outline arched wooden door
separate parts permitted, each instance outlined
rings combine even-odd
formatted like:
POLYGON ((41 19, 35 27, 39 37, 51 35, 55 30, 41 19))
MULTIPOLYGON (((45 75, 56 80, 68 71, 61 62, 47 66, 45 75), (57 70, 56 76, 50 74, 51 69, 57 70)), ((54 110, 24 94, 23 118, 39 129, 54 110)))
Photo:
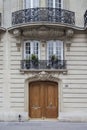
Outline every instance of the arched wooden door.
POLYGON ((32 118, 57 118, 58 116, 58 85, 56 83, 48 82, 33 82, 35 83, 31 83, 29 89, 29 117, 32 118))

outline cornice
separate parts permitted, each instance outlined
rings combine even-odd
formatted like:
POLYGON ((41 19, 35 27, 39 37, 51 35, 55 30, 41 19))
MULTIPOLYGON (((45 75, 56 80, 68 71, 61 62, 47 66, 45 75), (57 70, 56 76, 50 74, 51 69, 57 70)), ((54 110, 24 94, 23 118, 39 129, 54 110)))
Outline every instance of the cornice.
POLYGON ((45 26, 55 28, 59 28, 68 29, 66 28, 73 29, 78 31, 82 30, 80 31, 85 31, 87 28, 87 27, 83 27, 77 26, 66 24, 62 23, 64 24, 60 23, 62 24, 58 23, 60 24, 56 23, 58 24, 52 23, 43 22, 39 22, 37 23, 30 23, 20 24, 7 28, 8 31, 11 32, 15 29, 18 29, 23 30, 27 28, 28 29, 40 26, 45 26))

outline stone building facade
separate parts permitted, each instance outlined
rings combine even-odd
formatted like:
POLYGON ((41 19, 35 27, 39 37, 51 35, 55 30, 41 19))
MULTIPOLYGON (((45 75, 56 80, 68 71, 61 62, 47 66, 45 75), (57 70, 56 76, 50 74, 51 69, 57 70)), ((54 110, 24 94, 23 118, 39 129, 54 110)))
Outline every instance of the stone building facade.
POLYGON ((66 121, 87 121, 87 28, 87 1, 85 0, 68 0, 21 0, 0 0, 0 121, 18 121, 20 117, 24 121, 32 119, 38 119, 42 120, 49 119, 56 119, 66 121))

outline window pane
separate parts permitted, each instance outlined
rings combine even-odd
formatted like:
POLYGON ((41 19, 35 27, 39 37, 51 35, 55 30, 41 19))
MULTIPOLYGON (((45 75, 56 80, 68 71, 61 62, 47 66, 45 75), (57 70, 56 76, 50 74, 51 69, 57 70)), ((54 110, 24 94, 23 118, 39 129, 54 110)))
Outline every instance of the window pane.
POLYGON ((47 0, 47 7, 53 7, 53 0, 47 0))
POLYGON ((25 0, 25 8, 34 8, 39 7, 39 0, 25 0))
POLYGON ((30 46, 30 42, 27 42, 25 45, 25 58, 28 59, 30 58, 31 51, 30 46))
POLYGON ((48 45, 47 50, 48 58, 50 61, 52 54, 53 56, 53 41, 49 41, 47 47, 48 45))
POLYGON ((30 8, 31 6, 31 0, 25 0, 25 8, 30 8))
POLYGON ((47 0, 47 7, 57 8, 61 8, 61 0, 47 0))
POLYGON ((33 46, 33 54, 35 54, 38 58, 38 41, 34 41, 33 46))
POLYGON ((39 7, 39 0, 33 0, 33 8, 39 7))
POLYGON ((63 42, 61 41, 56 41, 56 55, 59 60, 63 60, 63 42))
POLYGON ((61 0, 55 0, 55 8, 61 8, 61 0))
POLYGON ((57 41, 56 42, 56 54, 57 58, 61 60, 61 43, 57 41))

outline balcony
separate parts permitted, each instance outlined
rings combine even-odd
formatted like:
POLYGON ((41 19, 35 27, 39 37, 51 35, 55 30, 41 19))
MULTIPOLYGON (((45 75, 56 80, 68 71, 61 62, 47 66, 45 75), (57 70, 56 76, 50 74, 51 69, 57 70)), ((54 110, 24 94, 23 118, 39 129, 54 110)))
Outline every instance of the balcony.
POLYGON ((12 13, 12 26, 16 26, 22 24, 20 25, 24 24, 23 25, 27 23, 30 24, 46 23, 53 24, 63 24, 73 26, 75 25, 75 13, 67 10, 55 8, 28 8, 30 9, 26 9, 18 11, 12 13))
POLYGON ((66 69, 66 61, 64 60, 53 61, 49 60, 40 60, 36 61, 28 60, 22 60, 21 63, 21 70, 27 71, 30 70, 37 70, 35 71, 40 70, 52 70, 50 71, 55 70, 62 70, 66 69))
POLYGON ((84 25, 86 28, 87 25, 87 9, 84 15, 84 25))

